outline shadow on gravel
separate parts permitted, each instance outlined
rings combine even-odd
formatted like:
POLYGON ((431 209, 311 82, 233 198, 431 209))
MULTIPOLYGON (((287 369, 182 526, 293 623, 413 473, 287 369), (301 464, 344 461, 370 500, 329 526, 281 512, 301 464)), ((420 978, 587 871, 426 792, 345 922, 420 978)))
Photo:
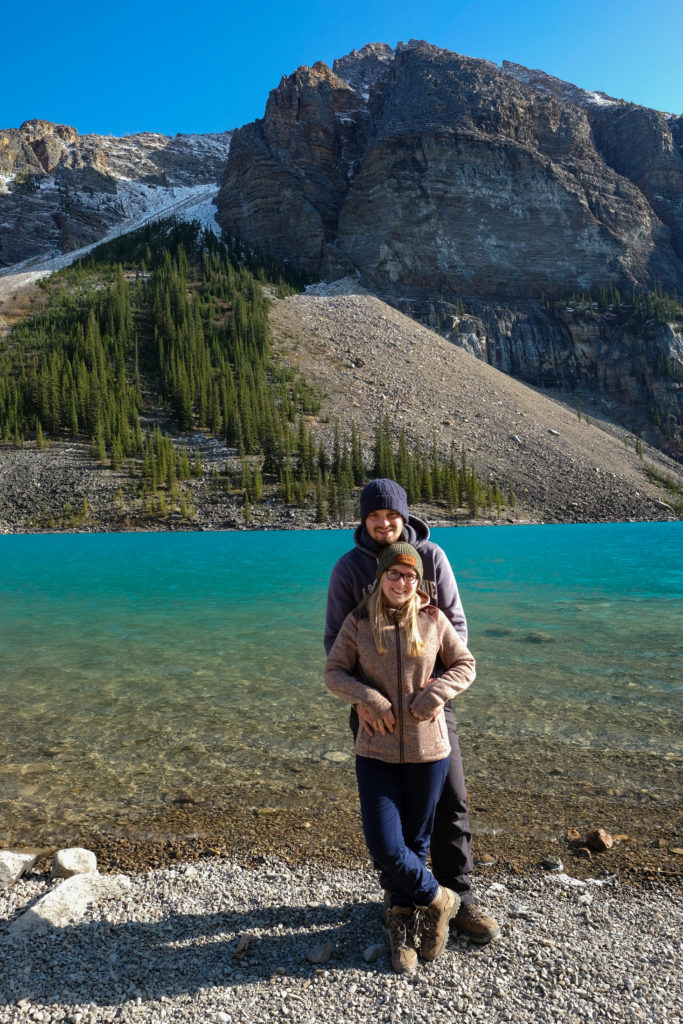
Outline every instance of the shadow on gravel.
POLYGON ((60 929, 52 929, 23 938, 0 937, 0 1004, 15 1004, 25 998, 32 1003, 72 1005, 88 1003, 105 1006, 136 999, 151 1000, 193 993, 211 986, 244 986, 273 978, 274 983, 314 976, 317 970, 357 969, 375 974, 391 973, 388 955, 381 956, 375 965, 364 962, 363 950, 376 943, 386 944, 386 934, 380 922, 380 904, 344 903, 337 906, 304 907, 268 906, 254 910, 203 915, 171 915, 157 922, 112 924, 96 922, 60 929), (308 952, 329 942, 335 947, 327 964, 313 964, 307 958, 308 952), (234 955, 242 936, 251 935, 245 954, 234 955))

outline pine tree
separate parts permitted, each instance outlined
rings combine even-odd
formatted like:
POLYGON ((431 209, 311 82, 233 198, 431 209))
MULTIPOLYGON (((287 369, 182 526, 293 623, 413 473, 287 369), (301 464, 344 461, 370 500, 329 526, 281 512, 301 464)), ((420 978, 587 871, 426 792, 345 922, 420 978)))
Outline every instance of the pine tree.
POLYGON ((396 463, 396 479, 398 483, 406 489, 409 481, 409 457, 405 433, 405 429, 401 428, 399 435, 397 456, 396 463))
POLYGON ((258 466, 254 466, 252 474, 251 489, 255 503, 263 500, 263 480, 261 470, 258 466))
POLYGON ((331 469, 337 481, 339 480, 342 469, 341 464, 342 459, 341 448, 341 442, 340 429, 338 420, 335 420, 334 429, 333 452, 332 456, 331 469))
POLYGON ((323 478, 322 472, 318 470, 315 487, 315 521, 321 523, 326 522, 328 518, 328 510, 326 489, 323 478))
POLYGON ((113 470, 118 471, 122 465, 123 459, 123 447, 118 436, 113 439, 111 449, 111 466, 113 470))
POLYGON ((355 421, 352 421, 351 428, 351 468, 353 477, 353 481, 356 486, 361 486, 365 480, 365 469, 363 461, 361 445, 355 421))

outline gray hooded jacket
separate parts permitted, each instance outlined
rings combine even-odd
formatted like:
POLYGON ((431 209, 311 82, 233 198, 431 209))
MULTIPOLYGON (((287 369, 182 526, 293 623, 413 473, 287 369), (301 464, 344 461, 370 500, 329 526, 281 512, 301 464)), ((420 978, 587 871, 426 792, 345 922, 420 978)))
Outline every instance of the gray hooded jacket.
MULTIPOLYGON (((378 556, 382 548, 371 538, 363 523, 354 532, 355 547, 340 558, 333 568, 329 583, 324 641, 325 650, 328 655, 346 617, 372 588, 375 582, 378 556)), ((402 539, 415 547, 422 557, 424 576, 420 589, 427 593, 431 603, 440 609, 452 624, 463 643, 467 644, 467 625, 455 578, 446 554, 439 546, 429 540, 430 531, 426 523, 412 515, 404 527, 402 539)))

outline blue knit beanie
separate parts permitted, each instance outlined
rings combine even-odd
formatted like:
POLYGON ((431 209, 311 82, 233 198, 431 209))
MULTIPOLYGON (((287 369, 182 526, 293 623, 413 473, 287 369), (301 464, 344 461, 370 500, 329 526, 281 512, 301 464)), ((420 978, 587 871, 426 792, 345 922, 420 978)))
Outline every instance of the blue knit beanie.
POLYGON ((368 483, 362 491, 360 501, 361 521, 364 525, 369 513, 382 509, 392 510, 400 515, 406 524, 409 519, 409 513, 406 493, 403 487, 391 479, 385 478, 379 478, 368 483))

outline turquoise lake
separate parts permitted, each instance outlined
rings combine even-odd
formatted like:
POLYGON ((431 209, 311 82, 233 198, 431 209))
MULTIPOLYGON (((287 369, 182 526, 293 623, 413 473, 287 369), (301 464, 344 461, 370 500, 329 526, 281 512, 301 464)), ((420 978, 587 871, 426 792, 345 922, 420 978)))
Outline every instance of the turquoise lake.
MULTIPOLYGON (((341 760, 352 751, 345 709, 324 690, 322 634, 327 584, 332 564, 351 544, 351 531, 0 536, 0 805, 2 829, 29 834, 32 827, 83 822, 93 824, 150 808, 186 790, 209 793, 269 776, 276 785, 286 764, 341 760)), ((583 771, 593 751, 627 755, 633 791, 651 786, 650 776, 632 765, 678 764, 682 751, 683 523, 458 528, 433 530, 432 538, 444 547, 454 567, 470 627, 470 646, 478 661, 478 680, 454 705, 465 747, 471 745, 465 771, 494 771, 495 758, 476 756, 477 745, 499 744, 583 771)), ((657 799, 675 799, 667 780, 657 799)))

